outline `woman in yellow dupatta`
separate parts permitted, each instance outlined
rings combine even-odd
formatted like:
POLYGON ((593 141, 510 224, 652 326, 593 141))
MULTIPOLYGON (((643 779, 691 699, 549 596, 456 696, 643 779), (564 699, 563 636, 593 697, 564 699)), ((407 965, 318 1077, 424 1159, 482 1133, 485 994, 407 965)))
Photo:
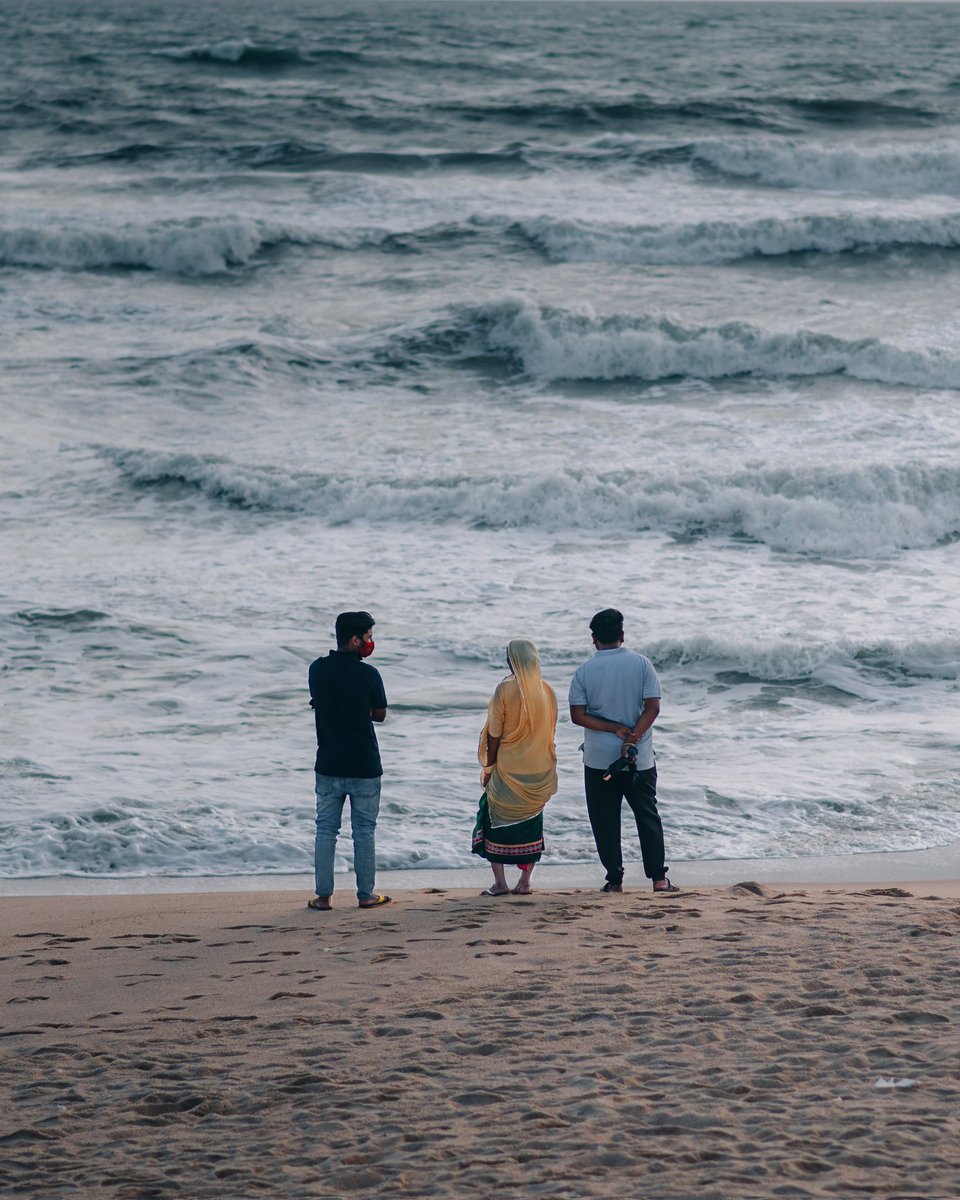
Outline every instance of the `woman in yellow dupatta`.
POLYGON ((507 661, 512 673, 499 683, 488 705, 488 716, 480 737, 478 757, 482 766, 481 781, 484 788, 474 832, 472 850, 491 863, 495 883, 481 895, 503 895, 510 891, 504 875, 504 863, 515 863, 522 873, 513 894, 530 894, 530 874, 544 851, 542 809, 557 790, 555 731, 557 719, 557 698, 552 688, 542 680, 538 651, 532 642, 516 638, 507 646, 507 661))

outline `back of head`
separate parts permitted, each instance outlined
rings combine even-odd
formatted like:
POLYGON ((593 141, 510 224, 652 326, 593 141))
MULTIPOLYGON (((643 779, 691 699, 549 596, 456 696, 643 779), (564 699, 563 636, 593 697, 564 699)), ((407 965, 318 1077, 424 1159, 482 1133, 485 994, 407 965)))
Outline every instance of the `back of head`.
POLYGON ((532 728, 540 729, 548 716, 547 699, 541 674, 539 653, 534 643, 525 639, 512 639, 508 645, 507 654, 509 662, 521 694, 523 707, 532 728))
POLYGON ((374 626, 375 622, 371 614, 365 611, 351 611, 341 613, 337 616, 335 626, 336 638, 338 647, 345 647, 354 636, 361 636, 374 626))
POLYGON ((507 654, 510 665, 515 674, 522 673, 527 674, 533 671, 539 672, 540 663, 538 650, 533 643, 525 639, 512 639, 508 645, 507 654))
POLYGON ((590 623, 590 630, 597 642, 606 645, 619 642, 623 635, 623 614, 616 609, 610 608, 596 613, 590 623))

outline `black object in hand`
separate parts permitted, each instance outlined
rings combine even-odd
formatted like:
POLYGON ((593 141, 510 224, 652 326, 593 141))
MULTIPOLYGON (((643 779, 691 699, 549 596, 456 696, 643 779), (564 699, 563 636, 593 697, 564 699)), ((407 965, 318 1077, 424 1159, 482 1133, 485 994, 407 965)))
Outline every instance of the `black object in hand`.
POLYGON ((625 743, 622 748, 621 755, 618 759, 611 763, 603 777, 604 782, 610 781, 615 775, 622 774, 633 776, 637 771, 637 758, 638 750, 636 744, 630 743, 625 743))

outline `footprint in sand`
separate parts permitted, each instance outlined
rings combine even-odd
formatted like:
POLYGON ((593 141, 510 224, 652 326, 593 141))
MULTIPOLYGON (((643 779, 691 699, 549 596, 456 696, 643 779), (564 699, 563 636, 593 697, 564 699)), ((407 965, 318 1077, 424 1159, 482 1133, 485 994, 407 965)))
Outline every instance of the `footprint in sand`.
POLYGON ((197 936, 187 933, 177 933, 173 934, 161 933, 142 933, 134 934, 127 934, 117 935, 117 941, 147 939, 155 944, 178 943, 195 943, 200 940, 197 936))
POLYGON ((129 982, 125 982, 123 986, 130 987, 140 986, 149 982, 154 979, 163 978, 162 974, 154 973, 143 973, 135 976, 129 976, 125 975, 115 976, 119 980, 129 980, 129 982))
POLYGON ((503 938, 494 938, 490 939, 479 939, 465 943, 469 948, 485 945, 499 946, 518 945, 525 945, 529 944, 526 940, 503 938))
POLYGON ((921 1010, 902 1010, 892 1014, 886 1019, 890 1022, 913 1025, 922 1024, 928 1025, 949 1023, 949 1018, 943 1014, 921 1010))
POLYGON ((54 942, 71 943, 85 942, 91 940, 87 937, 63 935, 47 931, 33 933, 18 933, 13 936, 20 939, 41 938, 51 938, 54 942))
POLYGON ((456 1094, 451 1097, 454 1103, 469 1107, 478 1107, 502 1104, 503 1096, 497 1092, 476 1090, 456 1094))

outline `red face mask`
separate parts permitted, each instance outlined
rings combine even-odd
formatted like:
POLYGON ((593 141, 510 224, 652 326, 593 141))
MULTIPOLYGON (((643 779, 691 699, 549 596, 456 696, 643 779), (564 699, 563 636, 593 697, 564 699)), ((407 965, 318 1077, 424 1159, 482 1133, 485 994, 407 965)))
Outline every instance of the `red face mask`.
POLYGON ((375 648, 375 643, 373 639, 363 642, 359 650, 360 656, 363 658, 369 657, 373 652, 375 648))

